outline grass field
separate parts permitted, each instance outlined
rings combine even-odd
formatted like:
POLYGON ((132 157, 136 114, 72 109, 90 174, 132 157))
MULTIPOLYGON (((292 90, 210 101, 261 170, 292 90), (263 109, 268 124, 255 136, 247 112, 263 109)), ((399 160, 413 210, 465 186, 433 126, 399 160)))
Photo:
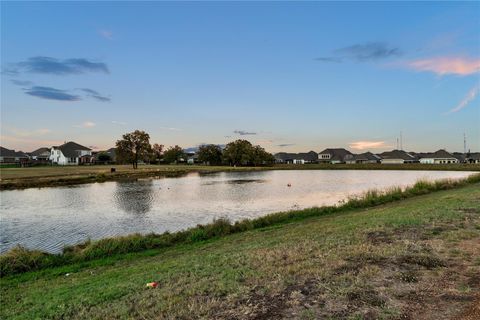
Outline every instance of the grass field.
POLYGON ((456 164, 434 165, 414 164, 392 165, 370 164, 338 164, 334 165, 326 164, 310 164, 306 165, 277 165, 269 167, 241 167, 219 166, 187 165, 141 165, 138 169, 134 170, 130 165, 106 165, 84 166, 53 166, 18 168, 0 168, 0 189, 14 189, 19 188, 42 187, 98 182, 120 179, 137 178, 153 176, 170 175, 179 175, 191 172, 245 171, 262 170, 438 170, 461 171, 480 171, 480 165, 473 164, 469 165, 456 164), (116 173, 110 173, 110 167, 116 167, 116 173))
POLYGON ((476 183, 456 189, 441 191, 367 209, 353 209, 339 213, 253 230, 224 237, 166 248, 116 256, 1 278, 0 319, 190 319, 194 318, 241 319, 273 319, 286 318, 309 319, 479 319, 480 270, 480 185, 476 183), (146 288, 145 283, 158 280, 159 285, 156 289, 146 288))

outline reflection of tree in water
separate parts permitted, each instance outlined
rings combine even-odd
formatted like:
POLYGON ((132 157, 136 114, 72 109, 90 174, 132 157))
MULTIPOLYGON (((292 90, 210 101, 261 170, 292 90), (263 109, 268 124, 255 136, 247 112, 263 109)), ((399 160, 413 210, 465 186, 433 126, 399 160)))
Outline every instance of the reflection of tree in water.
POLYGON ((127 182, 117 182, 116 186, 116 190, 114 194, 116 204, 119 209, 126 212, 140 214, 147 213, 151 208, 153 200, 153 180, 145 180, 147 181, 127 182))

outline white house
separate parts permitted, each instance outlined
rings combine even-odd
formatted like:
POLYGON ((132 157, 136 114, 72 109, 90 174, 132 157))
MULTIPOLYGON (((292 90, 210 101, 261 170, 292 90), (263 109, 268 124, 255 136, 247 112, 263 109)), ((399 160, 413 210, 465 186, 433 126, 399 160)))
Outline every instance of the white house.
POLYGON ((60 146, 55 146, 51 148, 49 160, 51 160, 53 164, 64 165, 77 165, 81 164, 90 163, 93 161, 92 150, 88 148, 78 144, 74 142, 68 142, 60 146))
POLYGON ((428 153, 420 154, 418 155, 420 163, 425 164, 442 164, 459 163, 458 159, 448 152, 444 150, 439 150, 433 153, 428 153))

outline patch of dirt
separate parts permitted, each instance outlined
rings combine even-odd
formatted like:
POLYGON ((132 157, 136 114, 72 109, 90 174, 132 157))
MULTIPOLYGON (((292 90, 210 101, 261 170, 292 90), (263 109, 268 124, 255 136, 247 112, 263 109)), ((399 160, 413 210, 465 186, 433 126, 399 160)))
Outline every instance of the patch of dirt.
POLYGON ((451 320, 476 320, 480 319, 480 295, 478 295, 476 301, 469 307, 467 309, 457 316, 456 316, 451 320))
POLYGON ((316 297, 319 291, 317 284, 317 280, 313 279, 308 279, 295 284, 289 285, 279 293, 271 295, 262 294, 260 288, 251 291, 247 298, 237 301, 234 307, 229 310, 224 310, 216 314, 219 319, 253 319, 257 320, 270 319, 278 319, 297 315, 292 309, 301 308, 308 308, 312 305, 321 305, 324 303, 316 297))
POLYGON ((368 241, 373 244, 391 243, 394 241, 389 233, 379 230, 381 231, 376 231, 368 232, 366 235, 368 241))

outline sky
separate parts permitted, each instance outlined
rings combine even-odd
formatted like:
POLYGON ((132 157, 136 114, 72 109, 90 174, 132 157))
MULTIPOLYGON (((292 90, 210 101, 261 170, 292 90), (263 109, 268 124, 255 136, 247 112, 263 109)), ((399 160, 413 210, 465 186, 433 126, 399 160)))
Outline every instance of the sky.
POLYGON ((318 152, 328 147, 343 147, 355 152, 379 152, 396 148, 401 132, 404 151, 434 151, 441 148, 463 152, 465 133, 469 150, 480 151, 480 2, 145 2, 13 2, 1 1, 1 146, 24 151, 71 141, 97 149, 111 148, 124 133, 139 129, 148 132, 153 143, 191 147, 206 143, 223 144, 238 139, 246 139, 272 152, 318 152))

